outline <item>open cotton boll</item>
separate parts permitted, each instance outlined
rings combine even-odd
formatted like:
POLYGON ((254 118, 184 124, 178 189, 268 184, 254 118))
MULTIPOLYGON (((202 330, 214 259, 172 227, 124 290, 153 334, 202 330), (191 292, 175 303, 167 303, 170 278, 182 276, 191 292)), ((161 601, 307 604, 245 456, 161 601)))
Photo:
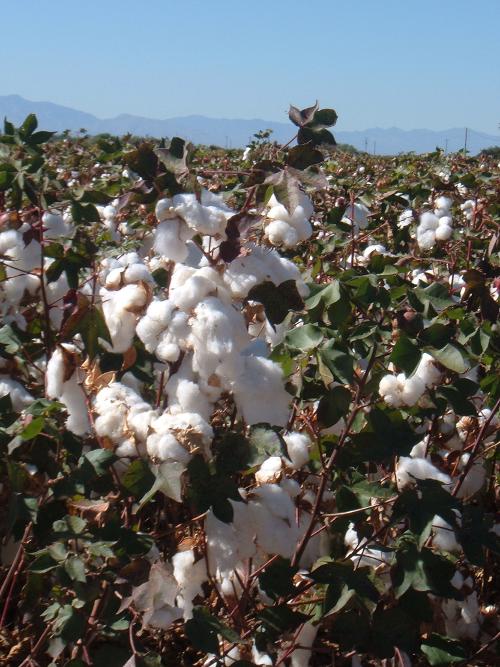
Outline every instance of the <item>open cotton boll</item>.
POLYGON ((430 479, 436 480, 446 485, 450 485, 451 479, 447 474, 443 473, 430 462, 426 459, 420 458, 400 457, 396 467, 396 479, 399 490, 407 486, 414 484, 415 479, 421 480, 430 479))
POLYGON ((175 262, 183 262, 188 255, 188 248, 186 244, 186 240, 181 238, 181 227, 185 225, 180 219, 176 218, 160 222, 155 230, 154 235, 153 247, 154 251, 165 258, 175 262))
POLYGON ((440 383, 443 375, 441 371, 437 367, 435 359, 427 353, 423 353, 421 358, 414 372, 414 376, 420 378, 426 387, 432 387, 440 383))
POLYGON ((406 379, 405 373, 401 373, 396 376, 389 374, 383 377, 379 384, 379 393, 387 404, 396 407, 400 407, 404 405, 412 406, 420 399, 425 390, 425 385, 419 377, 415 376, 406 379))
POLYGON ((15 412, 20 412, 35 400, 33 396, 18 382, 5 375, 0 375, 0 397, 10 396, 12 406, 15 412))
POLYGON ((353 226, 355 233, 366 228, 369 223, 370 210, 363 204, 359 202, 354 202, 354 204, 349 204, 346 208, 342 221, 353 226))
POLYGON ((186 412, 173 414, 166 412, 152 422, 152 426, 155 432, 159 434, 172 433, 179 442, 189 451, 201 448, 202 452, 208 457, 210 453, 209 448, 213 438, 213 430, 209 423, 198 413, 190 413, 186 412))
POLYGON ((253 664, 259 667, 263 667, 272 666, 274 664, 272 659, 269 655, 265 653, 260 651, 255 645, 255 643, 252 644, 251 656, 253 664))
MULTIPOLYGON (((481 457, 474 460, 474 462, 457 493, 457 498, 467 498, 472 496, 476 493, 481 490, 485 483, 486 479, 486 471, 484 465, 484 461, 481 457)), ((470 457, 470 453, 465 453, 460 458, 460 463, 459 470, 462 471, 468 463, 470 457)))
POLYGON ((312 654, 312 647, 318 631, 318 625, 314 625, 308 621, 302 625, 294 638, 294 642, 297 646, 290 655, 291 659, 290 663, 291 667, 308 667, 310 663, 310 659, 312 654))
POLYGON ((146 448, 148 456, 152 459, 164 462, 169 460, 187 464, 191 457, 189 453, 178 441, 173 434, 168 432, 163 434, 153 433, 148 436, 146 442, 146 448))
POLYGON ((71 225, 66 222, 62 215, 47 211, 42 216, 42 222, 44 229, 44 237, 48 239, 56 239, 60 237, 70 237, 74 231, 71 225))
POLYGON ((176 213, 195 233, 204 234, 212 236, 219 236, 225 238, 225 229, 228 219, 234 214, 231 210, 227 208, 221 199, 208 193, 203 196, 202 192, 202 203, 198 202, 197 198, 195 194, 178 194, 173 197, 172 203, 176 213))
POLYGON ((112 344, 105 342, 105 346, 115 353, 123 353, 131 347, 136 327, 136 313, 142 309, 147 303, 148 295, 146 290, 142 285, 130 284, 116 291, 110 291, 105 288, 101 288, 100 292, 104 317, 111 337, 112 344))
POLYGON ((67 356, 76 353, 76 348, 72 345, 66 344, 62 347, 57 347, 47 364, 46 373, 46 396, 56 399, 63 403, 68 413, 66 423, 67 429, 77 435, 83 435, 90 430, 90 423, 88 413, 87 400, 81 384, 85 376, 79 368, 70 368, 73 360, 67 356))
POLYGON ((432 541, 433 545, 439 549, 452 553, 457 553, 461 551, 461 545, 456 541, 455 531, 452 526, 448 523, 439 515, 435 515, 432 521, 432 530, 433 534, 432 541))
POLYGON ((305 434, 297 432, 292 432, 283 436, 286 443, 288 455, 293 467, 298 470, 305 465, 309 460, 309 451, 311 443, 309 436, 305 434))
POLYGON ((439 218, 433 213, 428 211, 421 214, 417 232, 434 231, 436 230, 439 224, 439 218))
POLYGON ((242 370, 237 376, 232 378, 230 385, 238 410, 248 425, 265 422, 278 426, 285 426, 288 420, 291 398, 284 388, 283 372, 280 366, 271 360, 260 357, 249 356, 243 358, 242 370))
POLYGON ((168 382, 165 389, 169 399, 169 409, 172 413, 179 412, 196 412, 208 421, 212 412, 212 404, 207 397, 202 391, 198 383, 174 375, 168 382))
POLYGON ((196 596, 203 594, 202 585, 207 579, 207 572, 205 559, 201 559, 195 562, 195 555, 193 550, 177 552, 172 558, 173 574, 179 586, 180 590, 177 600, 177 604, 184 610, 184 620, 188 620, 192 618, 193 606, 193 601, 196 596))
POLYGON ((436 197, 435 204, 435 211, 437 215, 439 210, 443 215, 448 215, 453 203, 452 199, 448 197, 444 196, 436 197))
POLYGON ((398 228, 402 229, 408 226, 413 223, 414 219, 413 215, 413 211, 410 209, 406 209, 399 215, 397 224, 398 228))
POLYGON ((280 456, 273 456, 264 460, 255 474, 255 479, 258 484, 269 484, 278 481, 282 473, 283 464, 280 456))
POLYGON ((435 238, 439 241, 446 241, 450 239, 453 233, 452 227, 445 224, 443 225, 439 225, 435 233, 435 238))
POLYGON ((295 228, 283 220, 275 220, 267 225, 265 229, 265 235, 273 245, 279 246, 283 246, 286 248, 290 248, 298 244, 299 240, 299 234, 295 228))

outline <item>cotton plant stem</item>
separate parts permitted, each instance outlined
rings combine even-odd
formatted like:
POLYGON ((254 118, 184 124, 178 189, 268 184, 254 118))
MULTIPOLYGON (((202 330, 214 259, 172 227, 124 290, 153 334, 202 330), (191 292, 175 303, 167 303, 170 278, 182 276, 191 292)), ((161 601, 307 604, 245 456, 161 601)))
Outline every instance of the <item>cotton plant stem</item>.
POLYGON ((333 451, 323 469, 314 504, 309 524, 299 544, 291 561, 291 565, 295 566, 299 563, 302 556, 312 535, 315 525, 317 521, 320 507, 326 487, 329 475, 335 462, 337 455, 349 434, 355 418, 361 408, 360 403, 363 390, 376 359, 377 346, 374 345, 364 374, 359 383, 354 403, 353 409, 347 421, 346 426, 340 437, 337 447, 333 451))

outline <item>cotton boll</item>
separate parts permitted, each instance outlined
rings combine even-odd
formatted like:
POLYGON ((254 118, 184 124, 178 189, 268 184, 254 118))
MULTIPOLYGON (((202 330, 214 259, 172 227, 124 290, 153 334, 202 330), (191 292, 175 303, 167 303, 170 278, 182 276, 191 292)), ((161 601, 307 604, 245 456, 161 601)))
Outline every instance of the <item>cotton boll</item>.
POLYGON ((283 466, 281 457, 277 456, 266 458, 260 466, 259 470, 255 472, 255 479, 258 484, 269 484, 278 481, 282 473, 282 468, 283 466))
POLYGON ((195 562, 195 556, 193 550, 177 552, 172 558, 173 574, 180 588, 180 594, 177 599, 177 604, 184 609, 184 620, 188 620, 192 618, 193 606, 193 601, 196 596, 203 594, 202 585, 207 579, 207 572, 205 560, 203 558, 195 562))
POLYGON ((0 397, 10 396, 12 406, 15 412, 20 412, 35 400, 33 396, 18 382, 4 375, 0 375, 0 397))
POLYGON ((79 383, 78 373, 76 370, 70 379, 64 383, 62 393, 59 398, 60 402, 64 404, 68 412, 68 416, 66 423, 67 429, 76 435, 82 436, 90 431, 90 425, 86 397, 82 388, 79 383))
POLYGON ((355 202, 354 204, 349 204, 344 213, 343 221, 353 226, 355 233, 366 228, 369 223, 370 210, 363 204, 359 202, 355 202))
POLYGON ((388 374, 383 376, 379 384, 379 393, 387 404, 396 407, 402 406, 402 383, 398 378, 399 376, 388 374))
POLYGON ((402 229, 410 225, 414 220, 413 215, 413 211, 410 209, 405 209, 399 216, 397 226, 402 229))
POLYGON ((421 480, 430 479, 436 480, 446 485, 450 485, 451 481, 450 477, 439 470, 428 460, 420 458, 400 457, 396 467, 396 479, 399 490, 413 484, 415 479, 421 480))
POLYGON ((284 388, 283 373, 281 367, 273 361, 259 357, 244 357, 243 369, 239 375, 233 378, 230 384, 238 410, 249 425, 265 422, 278 426, 284 426, 288 420, 291 398, 284 388))
POLYGON ((65 358, 62 349, 56 348, 47 365, 46 372, 46 393, 49 398, 59 398, 62 393, 66 370, 65 358))
POLYGON ((165 433, 161 435, 157 433, 153 433, 146 439, 146 445, 148 456, 154 460, 165 462, 170 460, 179 462, 184 464, 188 463, 191 457, 189 453, 178 441, 172 433, 165 433))
POLYGON ((253 664, 259 667, 263 667, 272 666, 274 664, 272 659, 269 655, 258 650, 254 643, 252 645, 252 650, 251 655, 253 664))
POLYGON ((109 291, 102 287, 100 292, 104 317, 111 337, 112 343, 111 347, 106 341, 105 345, 111 349, 114 353, 122 353, 127 351, 131 346, 135 332, 136 324, 136 314, 146 305, 148 296, 146 290, 142 285, 130 284, 117 291, 109 291))
POLYGON ((173 205, 178 216, 183 219, 187 226, 191 228, 193 232, 213 236, 220 236, 225 238, 225 229, 228 219, 234 213, 225 206, 220 198, 215 198, 208 193, 202 198, 202 203, 199 202, 194 194, 181 194, 173 196, 173 205))
POLYGON ((418 365, 414 373, 414 375, 420 378, 426 387, 433 387, 440 383, 442 378, 442 372, 437 368, 436 363, 433 357, 427 353, 423 353, 418 365))
POLYGON ((169 260, 176 262, 181 262, 185 260, 188 254, 188 249, 185 240, 180 239, 181 227, 183 224, 181 220, 177 219, 169 219, 159 224, 154 233, 154 238, 153 247, 155 252, 169 260))
POLYGON ((439 225, 435 232, 435 238, 440 241, 446 241, 450 239, 453 233, 452 227, 445 225, 439 225))
MULTIPOLYGON (((484 466, 484 462, 482 458, 478 458, 474 462, 457 493, 457 498, 469 498, 481 490, 485 483, 486 477, 486 471, 484 466)), ((459 470, 462 471, 468 463, 470 457, 470 453, 466 453, 461 456, 459 470)))
POLYGON ((286 222, 281 220, 276 220, 266 226, 265 231, 265 235, 273 245, 279 246, 283 246, 286 248, 291 248, 298 244, 299 240, 299 235, 294 227, 293 227, 286 222))
POLYGON ((425 390, 425 384, 419 377, 413 376, 414 377, 407 378, 404 384, 401 396, 404 403, 409 406, 415 405, 424 392, 425 390))
POLYGON ((451 208, 453 202, 451 198, 445 196, 441 196, 435 199, 435 210, 443 212, 443 216, 447 214, 451 208))
POLYGON ((308 667, 312 653, 311 649, 317 634, 319 625, 314 625, 310 622, 306 622, 301 627, 295 638, 295 643, 301 648, 295 648, 291 654, 291 667, 308 667))
POLYGON ((292 432, 284 436, 284 440, 285 440, 289 457, 293 467, 298 470, 305 465, 309 460, 309 450, 311 443, 309 437, 302 433, 292 432))
POLYGON ((60 237, 69 237, 73 231, 70 225, 66 223, 62 215, 50 212, 45 212, 42 217, 42 222, 44 229, 44 237, 48 239, 57 239, 60 237))
POLYGON ((453 553, 459 553, 461 550, 461 545, 456 541, 455 532, 452 526, 448 523, 439 515, 435 515, 432 521, 432 527, 433 535, 432 542, 434 546, 441 550, 453 553))

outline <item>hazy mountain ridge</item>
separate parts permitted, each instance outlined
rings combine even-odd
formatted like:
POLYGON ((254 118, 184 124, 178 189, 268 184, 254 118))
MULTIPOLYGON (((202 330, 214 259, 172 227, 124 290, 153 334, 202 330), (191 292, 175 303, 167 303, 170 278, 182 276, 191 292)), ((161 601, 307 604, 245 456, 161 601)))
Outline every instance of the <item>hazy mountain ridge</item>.
MULTIPOLYGON (((143 136, 168 137, 178 135, 198 143, 237 147, 244 147, 255 132, 265 129, 273 129, 273 138, 280 142, 287 142, 293 136, 294 128, 289 122, 267 121, 263 119, 223 119, 194 115, 164 119, 149 118, 127 114, 121 114, 113 118, 101 119, 91 114, 49 102, 34 102, 17 95, 0 96, 0 118, 6 117, 17 125, 30 113, 36 113, 41 128, 59 131, 67 129, 76 132, 83 128, 92 134, 107 132, 114 134, 130 133, 143 136)), ((361 150, 385 154, 394 154, 411 151, 419 153, 432 151, 438 146, 451 152, 462 149, 464 145, 464 128, 454 128, 438 131, 424 129, 408 130, 393 128, 371 128, 361 131, 334 131, 338 143, 348 143, 361 150)), ((492 145, 500 145, 500 136, 469 130, 467 145, 470 152, 474 154, 492 145)))

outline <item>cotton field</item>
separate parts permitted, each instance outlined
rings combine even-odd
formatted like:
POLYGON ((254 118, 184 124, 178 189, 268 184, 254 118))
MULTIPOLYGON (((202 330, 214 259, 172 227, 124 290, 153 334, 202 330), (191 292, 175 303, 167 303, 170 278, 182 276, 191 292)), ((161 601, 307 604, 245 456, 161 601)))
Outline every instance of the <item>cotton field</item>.
POLYGON ((258 134, 244 151, 194 147, 179 138, 158 142, 131 137, 58 137, 39 129, 32 115, 18 129, 6 120, 0 143, 0 509, 2 586, 0 592, 1 664, 128 667, 181 665, 249 667, 263 665, 315 666, 497 664, 500 532, 498 498, 500 234, 499 169, 493 159, 434 153, 422 156, 377 157, 334 149, 335 111, 317 106, 302 110, 290 107, 290 144, 283 147, 258 134))

